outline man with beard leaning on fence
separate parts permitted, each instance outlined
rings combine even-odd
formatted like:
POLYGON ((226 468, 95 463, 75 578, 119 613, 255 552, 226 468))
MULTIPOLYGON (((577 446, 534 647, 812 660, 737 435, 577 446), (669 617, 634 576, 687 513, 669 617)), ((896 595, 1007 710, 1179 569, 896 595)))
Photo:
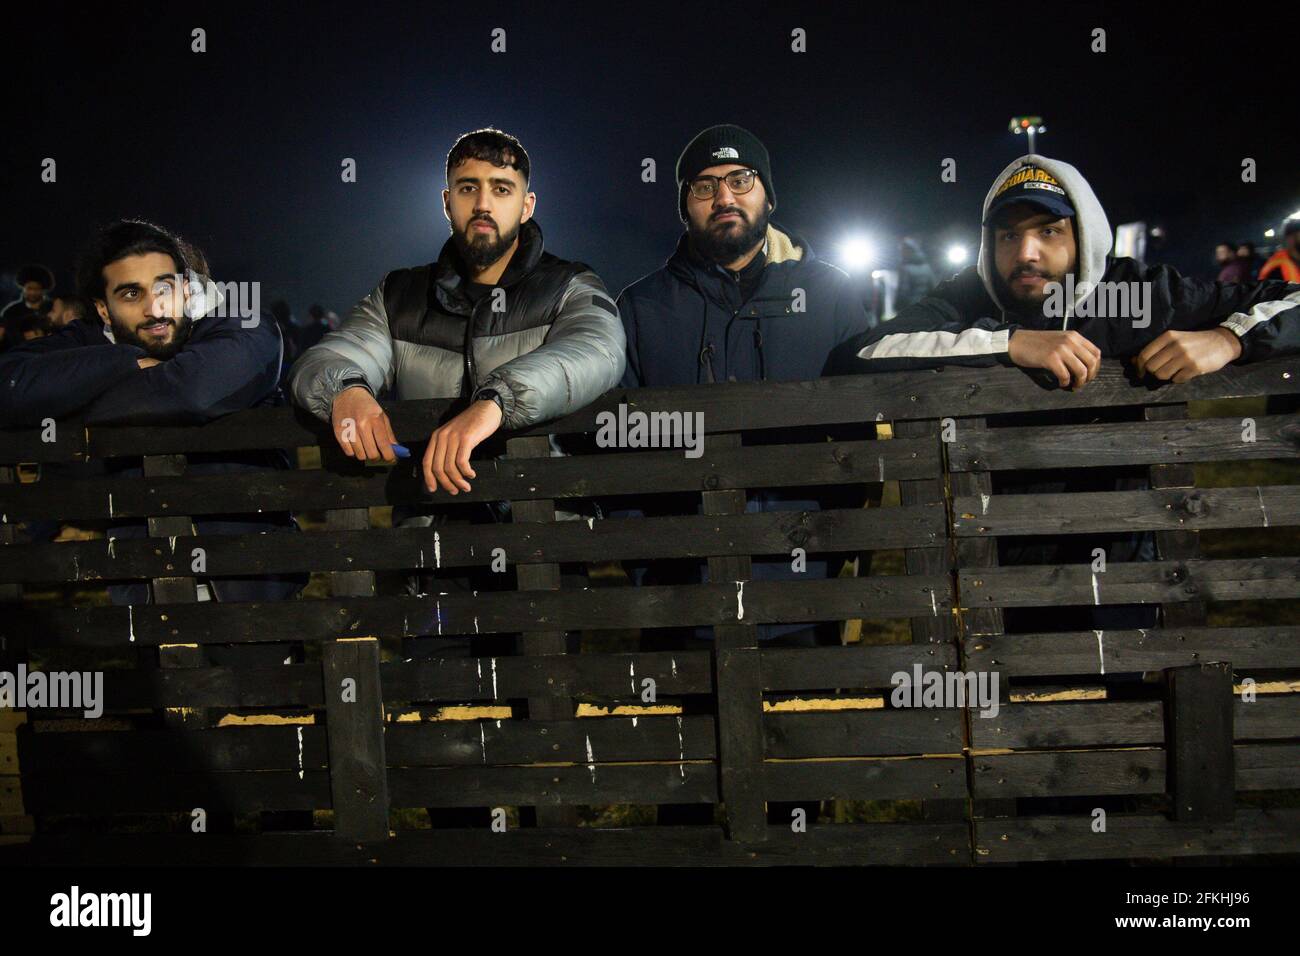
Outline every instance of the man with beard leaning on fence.
MULTIPOLYGON (((0 424, 35 427, 47 418, 78 424, 197 425, 240 410, 282 403, 275 386, 282 352, 274 324, 260 319, 247 328, 240 316, 219 314, 222 303, 207 298, 217 288, 193 268, 197 252, 178 237, 147 221, 122 219, 99 231, 78 264, 79 293, 95 309, 97 321, 75 321, 56 333, 12 349, 0 356, 0 424)), ((228 577, 213 568, 196 582, 197 599, 227 602, 264 602, 290 599, 305 585, 306 575, 228 577)), ((283 451, 194 453, 187 455, 186 475, 246 473, 288 467, 283 451)), ((218 665, 267 666, 289 662, 295 652, 288 642, 205 645, 211 662, 218 665)), ((196 534, 254 534, 297 530, 288 514, 248 514, 194 519, 196 534)), ((109 584, 110 601, 118 605, 152 602, 149 583, 109 584)), ((104 468, 112 478, 143 476, 139 459, 113 459, 104 468)), ((147 537, 147 523, 139 520, 107 528, 110 539, 147 537)))
MULTIPOLYGON (((1130 362, 1137 376, 1178 383, 1234 365, 1295 353, 1300 347, 1300 286, 1279 282, 1219 283, 1187 278, 1164 264, 1143 268, 1130 258, 1111 258, 1112 234, 1105 212, 1087 180, 1070 164, 1031 154, 1009 164, 996 179, 984 202, 979 260, 883 325, 842 348, 832 363, 838 372, 855 373, 959 365, 989 367, 1001 364, 1035 370, 1048 383, 1079 391, 1095 378, 1102 358, 1120 358, 1130 362), (1102 296, 1130 304, 1124 315, 1098 315, 1102 296), (1129 290, 1123 300, 1110 295, 1115 283, 1129 290), (1136 282, 1150 292, 1132 295, 1136 282), (1145 302, 1140 318, 1132 304, 1145 302)), ((1074 565, 1091 563, 1093 548, 1103 548, 1108 562, 1156 560, 1153 532, 997 538, 1001 565, 1074 565)), ((1006 632, 1154 628, 1157 605, 1133 605, 1005 608, 1006 632)), ((1062 479, 1057 469, 991 473, 994 493, 1030 494, 1148 489, 1147 466, 1073 469, 1062 479)), ((1069 409, 991 416, 989 425, 1063 425, 1142 420, 1141 407, 1069 409)))
MULTIPOLYGON (((336 329, 303 354, 292 370, 290 384, 294 400, 331 425, 344 454, 361 460, 395 462, 396 435, 377 397, 385 391, 396 400, 460 398, 457 414, 432 430, 421 464, 426 489, 434 496, 428 504, 394 507, 393 525, 408 528, 502 521, 507 511, 499 502, 454 504, 455 495, 471 489, 471 452, 500 429, 520 429, 579 410, 618 383, 625 364, 625 338, 616 308, 599 277, 586 265, 561 259, 544 250, 542 231, 533 217, 536 195, 529 191, 530 158, 518 140, 496 129, 482 129, 460 136, 447 156, 443 211, 452 232, 434 263, 389 272, 336 329)), ((497 656, 513 652, 513 635, 426 636, 404 639, 404 654, 411 658, 497 656)), ((409 593, 472 593, 509 588, 513 575, 491 573, 486 555, 483 565, 456 573, 424 571, 410 577, 409 593)), ((427 808, 434 827, 490 826, 489 808, 427 808)))

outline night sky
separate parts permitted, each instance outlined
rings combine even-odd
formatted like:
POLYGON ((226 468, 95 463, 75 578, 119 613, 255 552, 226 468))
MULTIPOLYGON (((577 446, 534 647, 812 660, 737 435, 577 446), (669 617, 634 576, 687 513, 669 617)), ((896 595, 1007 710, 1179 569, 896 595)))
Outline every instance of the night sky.
POLYGON ((794 5, 733 0, 727 3, 481 4, 115 4, 92 16, 76 5, 41 3, 6 15, 9 126, 1 148, 5 226, 0 235, 0 271, 8 276, 25 261, 44 261, 67 284, 76 251, 95 225, 123 215, 151 218, 203 246, 219 281, 261 281, 264 301, 284 296, 300 316, 314 300, 342 314, 389 269, 432 260, 448 235, 440 204, 445 154, 459 132, 492 124, 519 136, 532 157, 537 214, 551 252, 592 264, 613 292, 664 263, 680 232, 672 167, 693 133, 716 122, 738 122, 765 140, 772 157, 777 221, 833 261, 845 236, 865 230, 885 252, 903 230, 940 249, 951 240, 977 245, 980 203, 994 175, 1025 148, 1006 128, 1012 114, 1041 113, 1048 127, 1038 151, 1075 164, 1090 179, 1113 224, 1138 219, 1165 226, 1167 244, 1148 258, 1211 278, 1214 242, 1256 238, 1300 205, 1294 46, 1300 19, 1278 4, 1155 6, 1139 20, 1126 3, 794 5), (206 28, 208 53, 189 52, 193 27, 206 28), (340 181, 342 158, 357 159, 358 183, 340 181), (1241 183, 1242 158, 1258 160, 1258 182, 1241 183), (1090 52, 1092 28, 1107 29, 1107 53, 1090 52), (41 161, 56 158, 58 183, 40 182, 41 161), (940 163, 956 158, 958 182, 940 183, 940 163), (789 50, 794 27, 806 29, 808 53, 789 50), (489 51, 494 27, 506 29, 507 53, 489 51), (642 183, 641 162, 657 161, 658 182, 642 183))

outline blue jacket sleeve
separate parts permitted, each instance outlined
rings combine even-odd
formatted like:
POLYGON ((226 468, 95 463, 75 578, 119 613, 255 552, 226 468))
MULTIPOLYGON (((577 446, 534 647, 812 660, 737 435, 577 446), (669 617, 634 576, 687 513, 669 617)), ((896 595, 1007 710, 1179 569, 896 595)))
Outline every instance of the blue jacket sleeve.
POLYGON ((87 405, 107 390, 144 374, 136 361, 146 353, 136 346, 110 343, 94 328, 76 325, 53 335, 35 339, 0 355, 0 424, 11 426, 36 426, 45 418, 65 418, 87 405))
POLYGON ((280 334, 274 322, 260 321, 253 328, 244 328, 237 317, 207 317, 197 321, 215 323, 200 335, 195 333, 178 354, 105 391, 87 410, 87 423, 178 424, 199 424, 257 404, 277 387, 282 356, 280 334))

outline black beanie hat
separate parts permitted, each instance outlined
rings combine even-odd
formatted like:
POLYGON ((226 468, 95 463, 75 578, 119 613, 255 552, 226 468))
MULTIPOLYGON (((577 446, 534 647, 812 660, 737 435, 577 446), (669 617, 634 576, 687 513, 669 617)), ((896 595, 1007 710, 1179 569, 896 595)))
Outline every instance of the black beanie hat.
POLYGON ((766 148, 756 136, 741 127, 729 124, 722 124, 705 129, 695 136, 682 152, 676 165, 676 176, 679 189, 679 217, 687 223, 686 202, 688 183, 703 170, 712 166, 733 163, 755 168, 766 190, 769 201, 775 209, 776 200, 771 177, 769 156, 766 148))

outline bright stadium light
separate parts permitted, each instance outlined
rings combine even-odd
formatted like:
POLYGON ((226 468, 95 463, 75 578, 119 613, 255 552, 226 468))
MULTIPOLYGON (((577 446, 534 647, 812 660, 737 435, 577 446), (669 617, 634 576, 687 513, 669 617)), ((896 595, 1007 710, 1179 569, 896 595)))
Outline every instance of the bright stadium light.
POLYGON ((1264 236, 1267 238, 1273 238, 1275 235, 1275 230, 1271 228, 1264 231, 1264 236))
POLYGON ((861 271, 872 265, 876 258, 875 247, 871 240, 865 236, 854 236, 844 241, 840 248, 840 258, 847 271, 852 272, 861 271))
POLYGON ((966 247, 960 244, 956 244, 949 247, 947 251, 947 259, 950 264, 957 266, 963 265, 967 261, 968 255, 968 251, 966 247))

